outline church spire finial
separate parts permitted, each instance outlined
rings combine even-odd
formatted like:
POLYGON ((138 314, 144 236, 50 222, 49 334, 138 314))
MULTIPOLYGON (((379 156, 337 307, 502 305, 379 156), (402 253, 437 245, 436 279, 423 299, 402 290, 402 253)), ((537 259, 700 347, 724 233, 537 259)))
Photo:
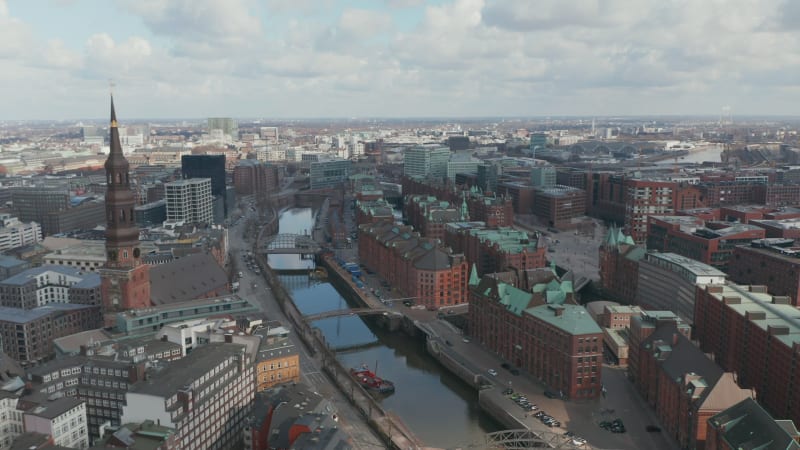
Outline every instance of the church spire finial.
POLYGON ((110 127, 115 128, 117 128, 117 123, 114 105, 113 96, 113 89, 115 85, 113 81, 114 80, 109 80, 109 90, 111 102, 111 110, 110 127))

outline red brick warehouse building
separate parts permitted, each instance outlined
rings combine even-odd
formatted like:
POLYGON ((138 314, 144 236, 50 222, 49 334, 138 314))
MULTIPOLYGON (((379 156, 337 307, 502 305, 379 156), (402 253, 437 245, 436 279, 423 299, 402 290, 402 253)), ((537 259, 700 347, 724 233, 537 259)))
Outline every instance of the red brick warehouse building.
POLYGON ((508 228, 487 229, 481 226, 481 222, 455 222, 446 224, 444 242, 457 253, 463 253, 470 265, 476 267, 479 275, 504 271, 510 269, 518 272, 545 267, 547 263, 546 258, 546 247, 544 242, 530 236, 525 232, 508 228))
POLYGON ((800 418, 800 392, 795 381, 795 375, 800 369, 800 311, 789 304, 789 297, 775 297, 767 293, 764 286, 741 286, 731 283, 725 285, 710 285, 698 290, 696 303, 694 336, 704 352, 714 354, 716 362, 726 370, 737 373, 739 386, 755 389, 759 402, 778 419, 790 419, 797 423, 800 418))
POLYGON ((800 306, 800 256, 800 249, 796 245, 795 241, 788 239, 765 239, 753 241, 749 246, 740 246, 735 248, 729 266, 728 273, 732 281, 745 285, 765 285, 771 294, 781 296, 788 296, 792 305, 796 307, 800 306))
POLYGON ((587 399, 599 397, 602 390, 603 332, 582 306, 567 304, 552 304, 531 307, 534 295, 485 275, 480 281, 476 278, 470 280, 468 325, 469 333, 492 351, 541 380, 552 389, 560 391, 570 399, 587 399))
POLYGON ((467 302, 466 288, 468 273, 468 264, 464 255, 455 253, 435 240, 421 237, 410 226, 397 226, 389 222, 359 225, 359 259, 364 265, 377 273, 407 297, 412 298, 416 304, 420 304, 433 309, 467 302))

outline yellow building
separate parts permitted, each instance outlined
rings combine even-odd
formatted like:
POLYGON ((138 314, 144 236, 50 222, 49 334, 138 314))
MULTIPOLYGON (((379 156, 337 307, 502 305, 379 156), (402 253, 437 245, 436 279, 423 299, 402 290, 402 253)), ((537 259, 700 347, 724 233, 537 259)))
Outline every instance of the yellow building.
POLYGON ((285 334, 271 334, 266 328, 253 333, 261 337, 261 344, 259 348, 256 369, 257 393, 281 384, 300 381, 300 370, 299 353, 294 345, 285 334))

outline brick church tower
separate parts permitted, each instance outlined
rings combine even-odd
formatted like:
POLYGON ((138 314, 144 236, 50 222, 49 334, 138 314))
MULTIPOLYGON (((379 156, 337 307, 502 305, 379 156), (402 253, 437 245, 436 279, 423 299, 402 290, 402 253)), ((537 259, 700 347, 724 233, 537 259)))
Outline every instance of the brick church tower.
POLYGON ((106 238, 107 263, 100 271, 103 308, 105 314, 131 309, 136 309, 151 306, 150 291, 149 266, 142 263, 139 245, 139 230, 136 225, 134 212, 135 198, 129 182, 129 163, 123 155, 112 95, 111 101, 110 152, 105 164, 107 187, 105 202, 107 219, 106 238))

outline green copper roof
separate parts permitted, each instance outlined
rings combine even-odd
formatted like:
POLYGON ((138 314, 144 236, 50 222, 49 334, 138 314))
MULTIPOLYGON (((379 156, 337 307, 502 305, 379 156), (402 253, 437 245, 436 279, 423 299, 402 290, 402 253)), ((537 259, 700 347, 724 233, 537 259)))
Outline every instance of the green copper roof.
POLYGON ((520 253, 524 251, 535 252, 538 246, 536 238, 530 238, 527 233, 507 227, 501 227, 496 229, 472 229, 468 231, 471 235, 476 237, 483 243, 487 243, 490 245, 498 245, 502 251, 513 254, 520 253))
POLYGON ((471 272, 469 280, 469 286, 476 286, 478 285, 480 281, 475 264, 473 264, 471 270, 471 272))
POLYGON ((544 305, 526 309, 526 313, 569 333, 574 335, 593 334, 599 334, 603 332, 583 307, 578 305, 565 304, 563 305, 544 305), (559 308, 562 314, 556 315, 559 308))
POLYGON ((507 284, 500 282, 498 282, 497 286, 500 303, 506 306, 509 311, 518 316, 520 316, 530 303, 531 297, 530 293, 524 291, 507 284))

